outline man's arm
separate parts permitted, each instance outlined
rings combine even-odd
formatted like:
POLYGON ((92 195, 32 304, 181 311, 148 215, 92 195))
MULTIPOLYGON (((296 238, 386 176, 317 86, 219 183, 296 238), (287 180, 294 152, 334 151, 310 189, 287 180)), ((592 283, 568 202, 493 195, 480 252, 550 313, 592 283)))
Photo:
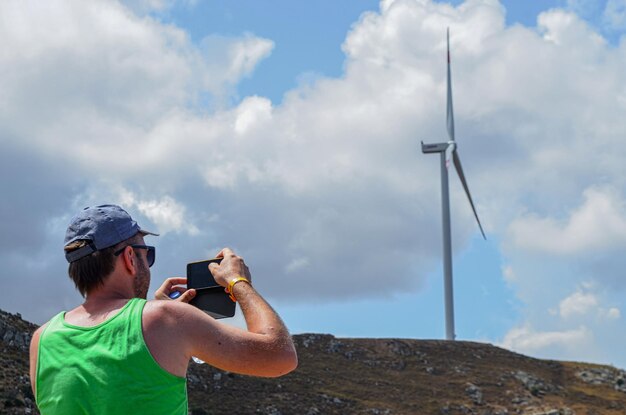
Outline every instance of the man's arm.
MULTIPOLYGON (((245 288, 240 287, 235 290, 235 296, 243 294, 242 310, 248 327, 248 331, 219 323, 200 310, 194 308, 187 321, 188 325, 190 354, 199 358, 211 365, 230 372, 267 377, 277 377, 289 373, 297 367, 297 357, 294 345, 287 329, 279 317, 274 311, 250 285, 245 288)), ((235 287, 244 285, 246 283, 238 283, 235 287)))
MULTIPOLYGON (((220 323, 202 311, 190 305, 175 301, 157 301, 159 306, 155 310, 159 316, 154 319, 149 318, 144 327, 150 348, 158 362, 167 367, 157 355, 172 356, 171 350, 153 350, 153 346, 159 349, 166 344, 184 352, 187 360, 193 355, 213 366, 231 372, 255 376, 276 377, 290 372, 297 367, 297 356, 290 334, 279 316, 249 283, 242 281, 233 285, 233 294, 240 304, 249 331, 243 330, 220 323)), ((250 274, 242 259, 228 249, 224 249, 217 257, 223 257, 221 265, 211 264, 211 271, 217 283, 225 287, 233 280, 239 277, 250 279, 250 274)))

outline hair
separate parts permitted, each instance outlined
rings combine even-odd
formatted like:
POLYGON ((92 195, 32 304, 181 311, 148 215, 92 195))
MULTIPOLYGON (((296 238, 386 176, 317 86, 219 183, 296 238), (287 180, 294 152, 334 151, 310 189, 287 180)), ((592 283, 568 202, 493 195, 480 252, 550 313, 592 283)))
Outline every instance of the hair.
MULTIPOLYGON (((70 278, 74 283, 77 289, 83 297, 103 285, 108 276, 113 272, 115 264, 115 258, 114 253, 125 245, 129 245, 134 242, 140 234, 137 234, 132 237, 113 246, 100 250, 94 252, 69 264, 68 273, 70 278)), ((89 241, 79 240, 65 247, 65 252, 70 252, 86 245, 89 241)))

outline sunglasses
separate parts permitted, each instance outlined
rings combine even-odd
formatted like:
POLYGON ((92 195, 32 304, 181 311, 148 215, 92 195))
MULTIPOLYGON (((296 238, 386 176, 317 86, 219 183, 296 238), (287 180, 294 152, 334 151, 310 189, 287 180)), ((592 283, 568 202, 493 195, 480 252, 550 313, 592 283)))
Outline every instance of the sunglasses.
POLYGON ((147 251, 147 257, 148 267, 150 267, 154 264, 155 260, 155 247, 153 246, 140 245, 136 244, 131 244, 133 245, 128 245, 115 252, 114 251, 114 256, 118 256, 124 251, 127 246, 129 246, 135 249, 146 249, 147 251))

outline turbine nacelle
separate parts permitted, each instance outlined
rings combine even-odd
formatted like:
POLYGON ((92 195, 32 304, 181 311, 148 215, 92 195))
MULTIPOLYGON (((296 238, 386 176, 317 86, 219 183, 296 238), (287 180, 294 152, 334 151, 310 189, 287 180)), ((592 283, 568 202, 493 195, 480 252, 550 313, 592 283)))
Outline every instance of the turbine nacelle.
POLYGON ((431 153, 438 153, 445 152, 448 146, 448 143, 440 143, 428 144, 424 144, 424 142, 421 142, 422 152, 426 154, 431 153))
POLYGON ((422 153, 445 153, 445 165, 448 170, 453 157, 453 154, 456 150, 456 143, 453 139, 445 143, 425 144, 422 141, 422 153))

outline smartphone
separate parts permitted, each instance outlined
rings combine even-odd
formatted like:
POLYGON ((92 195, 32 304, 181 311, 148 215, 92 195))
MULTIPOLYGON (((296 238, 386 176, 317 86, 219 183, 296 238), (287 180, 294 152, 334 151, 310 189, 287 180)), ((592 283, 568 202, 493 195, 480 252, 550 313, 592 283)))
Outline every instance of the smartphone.
POLYGON ((215 258, 209 260, 194 262, 187 264, 187 287, 196 289, 219 286, 210 272, 208 267, 210 263, 221 263, 222 258, 215 258))
POLYGON ((192 288, 196 290, 196 295, 189 303, 195 306, 217 319, 233 317, 235 313, 235 302, 233 302, 225 291, 223 287, 217 284, 208 267, 209 264, 214 262, 219 264, 223 258, 217 258, 209 260, 195 262, 187 264, 187 287, 192 288))

